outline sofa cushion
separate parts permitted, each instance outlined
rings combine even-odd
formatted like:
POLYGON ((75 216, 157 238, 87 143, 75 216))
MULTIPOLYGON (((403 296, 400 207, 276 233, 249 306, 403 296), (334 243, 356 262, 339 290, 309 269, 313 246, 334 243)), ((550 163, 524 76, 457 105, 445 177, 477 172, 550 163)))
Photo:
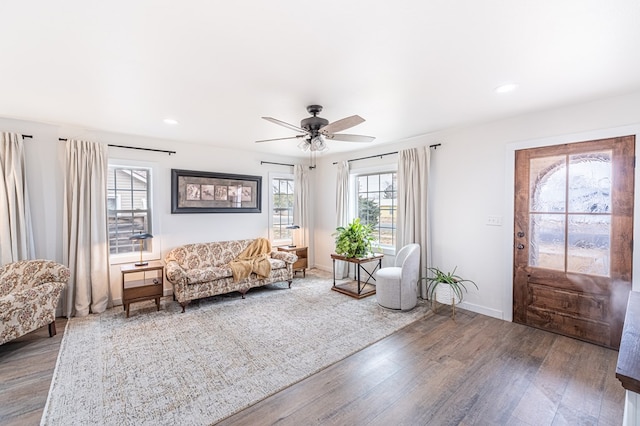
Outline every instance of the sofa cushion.
POLYGON ((231 269, 226 265, 218 267, 211 267, 188 269, 186 272, 188 283, 199 283, 211 281, 222 278, 231 277, 232 273, 231 269))
MULTIPOLYGON (((190 269, 186 270, 186 274, 189 284, 191 284, 207 282, 222 278, 232 277, 232 269, 227 265, 220 266, 199 268, 190 269)), ((269 262, 271 265, 271 269, 277 269, 286 268, 286 263, 281 260, 268 258, 269 262)))

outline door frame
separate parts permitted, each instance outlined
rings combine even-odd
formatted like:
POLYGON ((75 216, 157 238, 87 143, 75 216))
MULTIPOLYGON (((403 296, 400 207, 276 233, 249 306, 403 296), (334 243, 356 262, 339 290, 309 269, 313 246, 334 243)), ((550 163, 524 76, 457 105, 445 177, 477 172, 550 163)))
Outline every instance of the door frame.
MULTIPOLYGON (((534 148, 600 139, 604 139, 621 136, 636 135, 636 144, 640 143, 640 124, 635 125, 604 129, 521 141, 508 143, 505 148, 505 198, 503 240, 505 266, 502 275, 504 284, 504 291, 502 297, 502 304, 503 320, 513 321, 513 279, 514 275, 513 254, 514 234, 515 230, 514 219, 515 173, 515 151, 525 149, 534 148)), ((640 265, 640 167, 635 167, 634 202, 633 258, 632 275, 632 291, 640 291, 640 282, 638 276, 640 265)))

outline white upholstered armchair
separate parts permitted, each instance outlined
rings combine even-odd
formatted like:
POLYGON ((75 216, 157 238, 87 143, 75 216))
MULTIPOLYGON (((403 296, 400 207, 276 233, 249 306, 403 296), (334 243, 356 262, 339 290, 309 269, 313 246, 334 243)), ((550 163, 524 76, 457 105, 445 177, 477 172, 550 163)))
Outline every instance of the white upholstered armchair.
POLYGON ((64 265, 48 260, 24 260, 5 265, 0 268, 0 345, 35 330, 45 325, 49 325, 49 336, 56 335, 55 322, 55 313, 60 294, 65 287, 70 275, 69 269, 64 265))
POLYGON ((414 308, 417 303, 417 285, 419 277, 420 249, 420 244, 408 244, 401 249, 396 255, 394 266, 380 269, 376 273, 376 295, 378 303, 382 306, 390 309, 409 310, 414 308))

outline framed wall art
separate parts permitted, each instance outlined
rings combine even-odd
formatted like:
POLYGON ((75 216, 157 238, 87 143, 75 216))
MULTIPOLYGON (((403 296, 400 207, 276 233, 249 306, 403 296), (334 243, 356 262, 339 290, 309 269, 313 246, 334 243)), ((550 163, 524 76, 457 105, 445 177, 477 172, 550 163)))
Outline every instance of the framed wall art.
POLYGON ((171 169, 171 213, 261 213, 261 176, 242 175, 171 169))

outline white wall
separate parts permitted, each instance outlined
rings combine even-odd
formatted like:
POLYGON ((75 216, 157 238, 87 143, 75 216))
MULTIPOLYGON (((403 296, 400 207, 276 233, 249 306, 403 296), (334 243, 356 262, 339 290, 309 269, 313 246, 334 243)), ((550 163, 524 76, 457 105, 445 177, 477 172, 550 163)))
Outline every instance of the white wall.
MULTIPOLYGON (((103 132, 91 131, 76 128, 0 118, 0 130, 32 135, 33 139, 26 139, 26 164, 36 248, 36 257, 62 261, 62 234, 64 166, 64 143, 57 138, 74 138, 114 144, 177 151, 175 155, 145 151, 109 148, 109 159, 137 160, 152 164, 155 172, 153 194, 157 220, 153 225, 153 244, 159 246, 160 259, 172 248, 187 243, 262 237, 268 237, 268 193, 270 187, 268 176, 270 171, 292 171, 291 167, 271 165, 260 165, 261 160, 291 164, 304 162, 299 159, 290 159, 243 151, 223 149, 202 145, 103 132), (181 169, 262 176, 262 213, 211 214, 171 214, 171 169, 181 169)), ((119 265, 111 268, 111 280, 112 298, 119 305, 121 296, 119 265)), ((170 286, 165 282, 165 294, 170 292, 170 286)))
MULTIPOLYGON (((334 161, 384 153, 406 148, 441 143, 442 147, 432 150, 432 200, 433 264, 448 270, 456 266, 460 276, 475 280, 480 290, 471 289, 464 302, 466 308, 509 321, 512 317, 513 167, 513 150, 528 147, 572 142, 626 134, 640 134, 640 93, 515 117, 500 121, 444 131, 353 154, 322 157, 318 162, 318 183, 316 224, 316 266, 331 270, 330 257, 334 244, 331 234, 335 229, 335 187, 336 167, 334 161), (489 215, 502 216, 503 226, 488 226, 486 222, 489 215)), ((397 161, 397 155, 351 163, 360 167, 362 163, 377 164, 397 161)), ((640 216, 640 196, 636 185, 636 219, 640 216)), ((634 270, 640 265, 635 255, 634 270)))

